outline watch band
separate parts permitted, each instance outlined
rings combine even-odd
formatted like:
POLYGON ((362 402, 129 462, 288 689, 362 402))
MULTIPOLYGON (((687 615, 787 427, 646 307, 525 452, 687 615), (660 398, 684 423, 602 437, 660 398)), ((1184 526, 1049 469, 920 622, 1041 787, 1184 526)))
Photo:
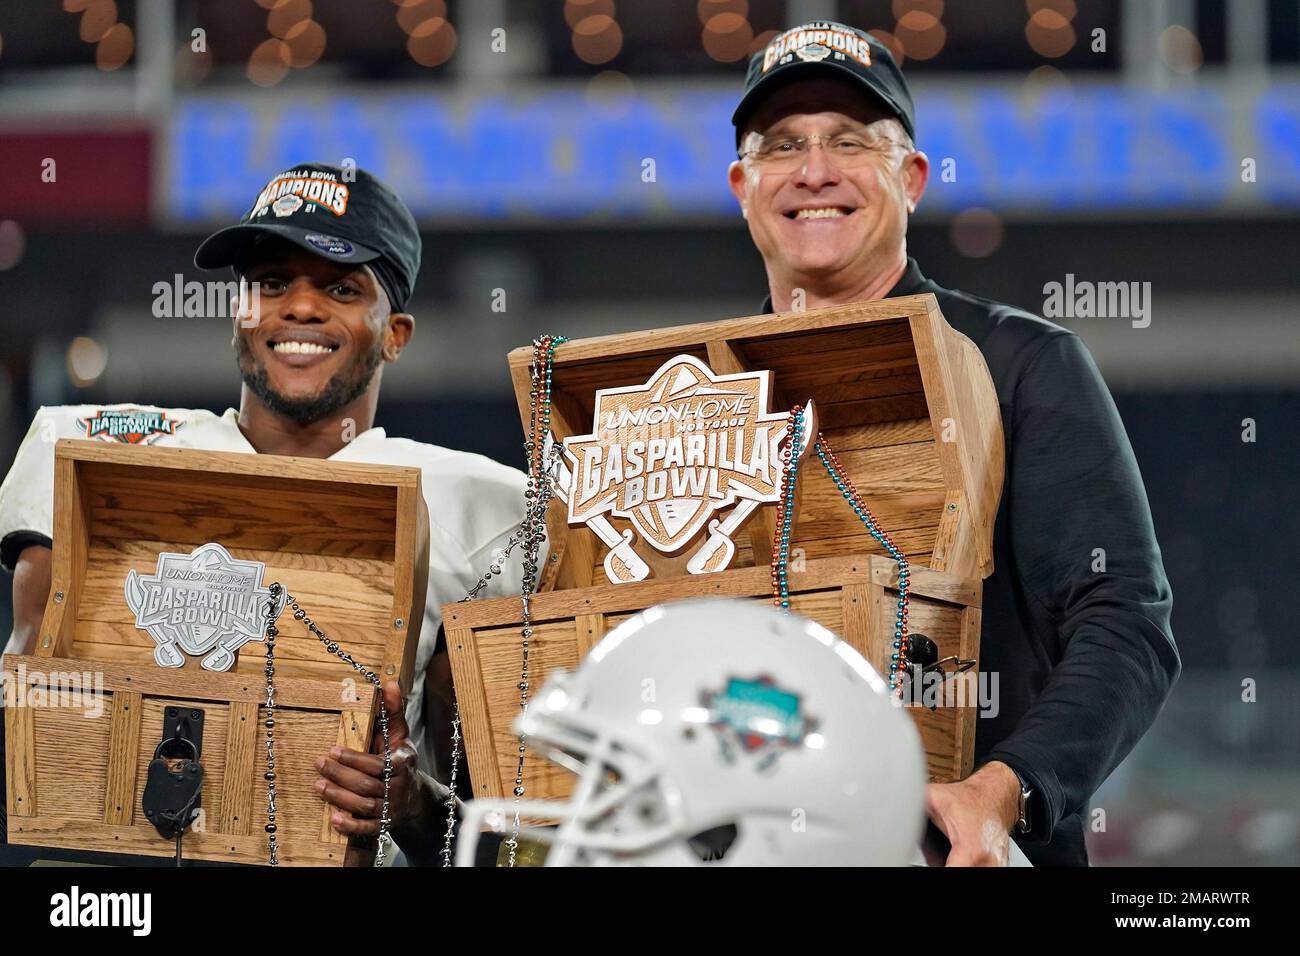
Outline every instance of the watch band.
POLYGON ((1032 799, 1034 792, 1033 788, 1028 784, 1020 773, 1013 769, 1020 787, 1018 803, 1018 818, 1012 830, 1013 835, 1022 835, 1027 834, 1031 831, 1033 822, 1032 816, 1032 799))

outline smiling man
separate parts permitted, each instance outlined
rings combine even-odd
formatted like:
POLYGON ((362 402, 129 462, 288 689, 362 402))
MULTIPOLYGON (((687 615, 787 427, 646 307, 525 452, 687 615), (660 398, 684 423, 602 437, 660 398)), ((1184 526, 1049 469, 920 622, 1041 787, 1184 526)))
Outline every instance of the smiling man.
POLYGON ((979 346, 998 392, 1005 438, 1005 482, 994 534, 995 571, 984 584, 980 668, 1000 673, 1000 707, 976 728, 976 771, 964 781, 928 787, 928 815, 952 842, 948 865, 1006 864, 1010 832, 1034 864, 1086 864, 1084 825, 1091 795, 1149 728, 1181 669, 1169 624, 1172 600, 1138 467, 1110 394, 1085 347, 1074 333, 1017 308, 942 287, 926 278, 906 250, 907 224, 927 188, 929 159, 915 148, 914 106, 905 79, 886 47, 862 31, 834 22, 817 22, 781 33, 750 60, 744 94, 734 116, 738 155, 728 179, 765 265, 770 296, 764 310, 781 312, 921 293, 935 294, 948 323, 979 346))
MULTIPOLYGON (((0 564, 14 572, 15 627, 7 651, 31 650, 49 594, 55 441, 63 437, 420 467, 430 521, 430 561, 424 621, 416 655, 416 680, 404 710, 394 682, 386 686, 394 753, 392 820, 399 844, 415 816, 434 806, 439 792, 419 766, 430 768, 447 741, 450 680, 445 648, 434 654, 443 603, 461 598, 490 565, 523 514, 524 475, 484 457, 388 436, 374 425, 384 367, 397 360, 414 333, 415 321, 407 310, 420 262, 421 237, 409 210, 381 181, 364 171, 304 163, 271 179, 239 224, 218 231, 199 247, 194 262, 205 270, 232 266, 240 280, 240 307, 233 323, 233 343, 242 384, 239 406, 219 416, 203 410, 134 405, 41 407, 0 490, 0 564)), ((348 835, 376 833, 382 773, 377 756, 346 751, 319 757, 318 793, 337 807, 334 826, 348 835)), ((505 574, 492 576, 488 596, 518 595, 522 569, 513 559, 505 574)))

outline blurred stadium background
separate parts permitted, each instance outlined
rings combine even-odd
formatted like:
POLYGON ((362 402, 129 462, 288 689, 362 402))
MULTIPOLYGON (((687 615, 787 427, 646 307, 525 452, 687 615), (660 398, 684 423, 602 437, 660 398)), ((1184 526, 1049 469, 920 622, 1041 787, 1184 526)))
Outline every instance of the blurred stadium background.
MULTIPOLYGON (((1297 593, 1295 477, 1300 473, 1300 348, 1293 303, 1300 285, 1300 4, 1292 0, 336 0, 13 0, 0 6, 0 466, 7 467, 37 405, 130 401, 225 409, 239 388, 225 320, 154 318, 154 283, 204 278, 190 262, 201 235, 238 217, 268 176, 301 160, 354 161, 390 181, 422 221, 426 253, 414 305, 419 334, 400 364, 387 372, 379 422, 391 432, 524 463, 503 356, 542 330, 580 336, 753 314, 766 294, 763 270, 724 182, 733 142, 729 122, 748 54, 778 29, 825 16, 872 29, 899 54, 917 98, 918 144, 935 163, 930 189, 910 230, 910 250, 938 282, 1042 311, 1046 282, 1151 282, 1151 325, 1140 329, 1124 318, 1059 320, 1087 341, 1114 393, 1142 467, 1175 596, 1174 627, 1186 670, 1158 724, 1096 797, 1105 829, 1090 836, 1096 864, 1294 864, 1300 861, 1300 647, 1285 608, 1297 593), (1241 702, 1245 678, 1256 681, 1258 702, 1241 702), (1246 418, 1256 421, 1257 442, 1241 440, 1246 418), (42 181, 44 160, 56 160, 56 181, 42 181)), ((9 581, 0 588, 0 634, 10 631, 9 581)))

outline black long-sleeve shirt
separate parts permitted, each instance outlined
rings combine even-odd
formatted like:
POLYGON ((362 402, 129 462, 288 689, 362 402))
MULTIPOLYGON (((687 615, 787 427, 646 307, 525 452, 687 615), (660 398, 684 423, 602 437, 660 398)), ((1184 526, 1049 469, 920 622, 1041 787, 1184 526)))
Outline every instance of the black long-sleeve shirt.
POLYGON ((1035 791, 1037 820, 1017 842, 1034 865, 1087 865, 1084 823, 1092 795, 1153 723, 1182 667, 1170 628, 1172 600, 1139 470, 1114 402, 1087 349, 1075 333, 1014 307, 944 288, 925 278, 910 257, 906 272, 887 297, 934 293, 947 323, 976 343, 985 359, 999 398, 1005 441, 1005 479, 993 539, 994 573, 984 581, 980 669, 1000 675, 997 714, 976 721, 975 764, 999 760, 1013 768, 1035 791))

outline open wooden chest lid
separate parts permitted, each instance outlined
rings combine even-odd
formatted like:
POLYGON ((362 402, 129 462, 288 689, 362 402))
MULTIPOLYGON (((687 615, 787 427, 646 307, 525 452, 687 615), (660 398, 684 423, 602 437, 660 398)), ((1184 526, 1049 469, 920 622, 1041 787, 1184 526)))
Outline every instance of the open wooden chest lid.
MULTIPOLYGON (((554 352, 551 427, 558 440, 592 431, 597 390, 643 385, 674 355, 693 355, 718 375, 749 371, 770 371, 770 412, 781 412, 811 399, 816 403, 821 430, 882 526, 915 566, 981 578, 992 572, 992 534, 1003 478, 1003 440, 998 400, 982 356, 973 342, 946 324, 934 295, 924 294, 803 312, 761 316, 571 341, 554 352)), ((863 528, 814 455, 800 472, 797 524, 792 544, 805 559, 854 553, 885 553, 863 528)), ((607 549, 585 526, 568 526, 562 503, 555 503, 549 525, 560 568, 551 568, 544 588, 584 587, 604 580, 601 564, 607 549)), ((774 505, 757 510, 730 566, 738 568, 769 563, 774 505)), ((509 363, 525 428, 529 423, 531 347, 512 351, 509 363)), ((656 579, 685 574, 686 556, 646 555, 656 579)), ((611 522, 620 533, 629 523, 616 518, 611 522)))
MULTIPOLYGON (((87 441, 61 440, 56 447, 56 510, 51 593, 36 654, 152 666, 156 644, 129 605, 130 578, 139 590, 158 573, 161 553, 188 556, 203 545, 217 543, 238 561, 264 564, 261 586, 279 580, 344 648, 383 677, 400 677, 404 690, 410 687, 413 653, 423 616, 426 569, 419 559, 427 545, 427 513, 416 468, 185 449, 119 447, 87 441)), ((348 668, 310 634, 285 627, 277 649, 277 672, 286 677, 337 681, 348 668)), ((241 656, 231 672, 259 672, 263 665, 260 654, 241 656)), ((186 656, 184 668, 200 666, 197 658, 186 656)))

